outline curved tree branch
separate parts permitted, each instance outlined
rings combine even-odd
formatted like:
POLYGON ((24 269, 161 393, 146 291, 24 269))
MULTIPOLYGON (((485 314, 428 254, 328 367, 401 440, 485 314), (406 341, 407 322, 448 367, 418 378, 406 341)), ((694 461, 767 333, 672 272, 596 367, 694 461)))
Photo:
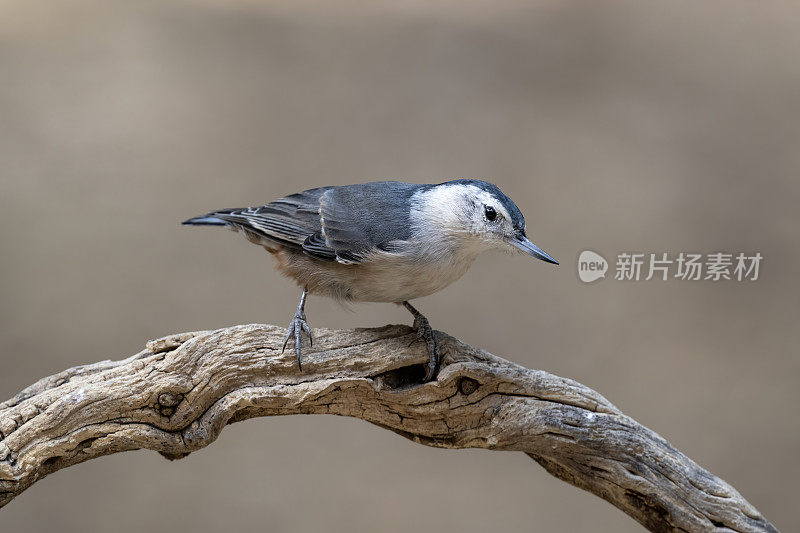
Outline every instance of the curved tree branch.
POLYGON ((656 434, 625 415, 596 392, 576 382, 540 371, 526 369, 439 333, 445 361, 436 381, 422 384, 428 352, 421 343, 409 346, 416 336, 406 325, 344 331, 316 330, 314 348, 306 350, 303 371, 299 372, 293 353, 280 354, 285 329, 272 326, 245 325, 208 332, 183 333, 148 342, 146 350, 121 361, 107 361, 73 368, 41 380, 0 405, 0 508, 31 485, 52 472, 102 455, 143 448, 157 451, 169 459, 178 459, 213 442, 227 424, 258 416, 323 413, 356 417, 393 431, 420 444, 444 448, 482 448, 525 452, 554 476, 604 498, 653 531, 703 531, 725 528, 737 531, 773 531, 777 530, 729 484, 709 473, 656 434))

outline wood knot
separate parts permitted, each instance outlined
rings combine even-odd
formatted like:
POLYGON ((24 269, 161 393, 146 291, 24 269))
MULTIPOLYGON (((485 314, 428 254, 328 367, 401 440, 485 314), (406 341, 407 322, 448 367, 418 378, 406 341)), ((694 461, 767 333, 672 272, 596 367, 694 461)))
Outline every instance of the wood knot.
POLYGON ((157 407, 158 411, 164 416, 169 417, 174 413, 176 407, 184 398, 183 394, 177 393, 166 392, 159 395, 157 407))
POLYGON ((458 384, 458 389, 460 393, 467 396, 475 392, 479 387, 480 383, 474 379, 467 377, 463 377, 458 384))
POLYGON ((179 393, 175 394, 168 392, 160 394, 158 400, 159 404, 165 407, 175 407, 181 402, 183 398, 183 394, 179 393))

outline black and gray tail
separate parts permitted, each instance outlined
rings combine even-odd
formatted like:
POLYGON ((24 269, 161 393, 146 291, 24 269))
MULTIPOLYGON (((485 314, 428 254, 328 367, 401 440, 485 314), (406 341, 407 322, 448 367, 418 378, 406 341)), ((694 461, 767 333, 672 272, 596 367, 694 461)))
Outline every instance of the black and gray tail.
POLYGON ((318 188, 285 197, 263 206, 234 209, 224 209, 212 211, 203 215, 186 220, 182 224, 189 225, 219 226, 240 232, 251 242, 261 245, 271 251, 277 250, 277 245, 303 250, 306 239, 322 230, 319 209, 319 198, 328 188, 318 188))
POLYGON ((209 214, 188 219, 182 222, 183 225, 199 225, 222 226, 230 226, 230 223, 222 219, 217 217, 212 214, 209 214))
POLYGON ((184 225, 199 225, 222 226, 233 227, 236 221, 229 218, 232 214, 241 212, 247 209, 231 208, 233 209, 223 209, 214 211, 201 216, 191 218, 181 223, 184 225))
POLYGON ((240 233, 251 242, 265 247, 269 251, 275 251, 277 244, 290 244, 279 238, 269 234, 258 223, 258 219, 253 217, 250 213, 257 208, 244 208, 242 209, 225 209, 216 211, 200 216, 191 218, 182 222, 183 225, 211 226, 224 227, 240 233))

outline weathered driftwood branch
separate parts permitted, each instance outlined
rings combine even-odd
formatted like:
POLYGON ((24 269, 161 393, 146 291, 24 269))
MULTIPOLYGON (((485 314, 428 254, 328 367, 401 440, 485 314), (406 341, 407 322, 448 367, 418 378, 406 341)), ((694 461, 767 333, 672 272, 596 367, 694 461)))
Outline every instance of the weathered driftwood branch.
POLYGON ((253 417, 307 413, 328 413, 361 418, 425 445, 447 448, 471 447, 525 452, 554 476, 604 498, 653 531, 679 530, 702 531, 726 528, 737 531, 776 531, 774 527, 730 485, 703 469, 655 433, 632 420, 596 392, 576 382, 516 365, 439 333, 446 360, 436 382, 421 383, 428 354, 422 343, 408 346, 416 335, 406 326, 346 331, 316 330, 314 348, 306 350, 303 372, 299 372, 291 349, 281 356, 284 328, 251 324, 208 332, 184 333, 149 342, 146 350, 121 361, 106 361, 74 368, 40 380, 0 406, 0 508, 31 485, 54 471, 106 454, 142 448, 155 450, 173 460, 213 443, 225 425, 253 417))

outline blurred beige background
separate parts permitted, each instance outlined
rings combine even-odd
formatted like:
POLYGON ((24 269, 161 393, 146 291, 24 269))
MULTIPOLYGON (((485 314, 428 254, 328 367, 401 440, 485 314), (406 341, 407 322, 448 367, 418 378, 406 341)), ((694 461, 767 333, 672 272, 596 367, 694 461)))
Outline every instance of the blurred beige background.
MULTIPOLYGON (((370 2, 0 0, 0 396, 6 399, 38 378, 73 365, 133 354, 149 339, 175 332, 257 322, 285 325, 293 314, 300 291, 272 269, 269 255, 225 230, 179 227, 179 221, 215 208, 260 204, 310 186, 395 178, 427 183, 453 177, 488 177, 514 198, 526 215, 531 239, 563 262, 558 268, 517 255, 483 256, 462 281, 417 303, 435 327, 516 362, 567 376, 589 385, 734 486, 783 531, 800 531, 795 488, 800 472, 800 419, 797 415, 800 187, 800 6, 796 2, 696 1, 370 2), (617 252, 760 251, 765 258, 758 282, 578 282, 575 262, 580 251, 589 248, 612 258, 617 252)), ((603 501, 554 479, 523 454, 426 449, 358 420, 315 416, 253 420, 227 428, 215 444, 176 463, 145 451, 106 457, 56 473, 0 511, 0 530, 38 532, 171 531, 639 531, 637 524, 603 501)), ((351 313, 324 299, 311 297, 307 310, 312 327, 356 327, 411 321, 406 311, 390 305, 359 305, 351 313)))

